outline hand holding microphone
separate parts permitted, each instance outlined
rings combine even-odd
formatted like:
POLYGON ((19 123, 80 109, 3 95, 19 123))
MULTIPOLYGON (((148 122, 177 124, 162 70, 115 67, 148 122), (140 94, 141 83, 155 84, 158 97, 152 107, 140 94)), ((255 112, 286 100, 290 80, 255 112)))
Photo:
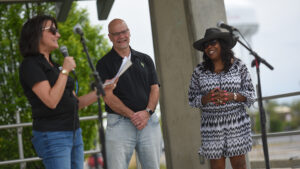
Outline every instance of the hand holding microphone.
POLYGON ((66 46, 62 46, 61 45, 60 50, 65 58, 64 61, 62 68, 62 69, 67 71, 68 72, 72 71, 73 73, 74 74, 75 74, 74 69, 76 68, 76 64, 74 58, 71 56, 69 56, 68 50, 66 46))
POLYGON ((71 56, 69 56, 68 50, 66 46, 62 46, 61 45, 60 50, 64 57, 65 58, 64 61, 62 68, 62 73, 67 75, 68 75, 68 74, 71 70, 75 78, 75 79, 76 91, 75 89, 76 96, 78 93, 79 86, 76 74, 74 70, 76 68, 76 64, 74 58, 71 56), (68 71, 66 72, 64 73, 64 71, 68 71))

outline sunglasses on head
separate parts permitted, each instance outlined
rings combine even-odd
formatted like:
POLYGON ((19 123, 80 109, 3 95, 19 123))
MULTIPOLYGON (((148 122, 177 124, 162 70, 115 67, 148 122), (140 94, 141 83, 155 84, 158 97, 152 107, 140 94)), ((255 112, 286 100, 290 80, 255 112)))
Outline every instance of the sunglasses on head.
POLYGON ((58 31, 59 30, 54 27, 50 26, 51 27, 46 27, 41 30, 47 30, 53 34, 53 35, 57 35, 56 34, 58 31))
POLYGON ((218 40, 214 39, 214 40, 209 41, 205 43, 204 44, 203 46, 205 50, 208 46, 215 46, 217 44, 218 40))

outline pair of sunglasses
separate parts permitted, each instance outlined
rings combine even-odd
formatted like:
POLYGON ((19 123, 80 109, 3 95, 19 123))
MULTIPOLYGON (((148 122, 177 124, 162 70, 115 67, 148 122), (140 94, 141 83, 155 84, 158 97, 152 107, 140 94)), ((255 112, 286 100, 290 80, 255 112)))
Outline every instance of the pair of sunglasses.
POLYGON ((204 44, 203 46, 205 50, 208 46, 215 46, 217 44, 218 40, 214 39, 216 40, 212 40, 205 43, 204 44))
POLYGON ((58 33, 58 29, 55 28, 55 27, 49 26, 51 27, 45 27, 41 30, 47 30, 53 34, 53 35, 57 35, 55 34, 58 33))

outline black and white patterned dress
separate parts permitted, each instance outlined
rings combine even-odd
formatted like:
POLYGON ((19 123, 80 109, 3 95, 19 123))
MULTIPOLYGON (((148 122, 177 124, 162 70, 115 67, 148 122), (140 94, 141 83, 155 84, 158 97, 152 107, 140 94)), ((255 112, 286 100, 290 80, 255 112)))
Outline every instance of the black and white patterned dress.
POLYGON ((218 159, 222 157, 230 157, 245 154, 252 149, 251 129, 250 118, 246 111, 246 106, 250 107, 254 102, 255 93, 249 72, 245 64, 239 59, 235 58, 235 60, 228 72, 214 73, 208 70, 204 70, 203 64, 199 64, 195 69, 192 76, 188 94, 189 98, 189 103, 192 107, 196 107, 202 109, 201 122, 201 128, 202 144, 200 148, 199 153, 208 159, 218 159), (242 102, 230 101, 223 105, 216 105, 210 102, 205 105, 202 105, 201 100, 202 96, 206 95, 210 91, 216 87, 229 92, 236 92, 246 97, 246 101, 242 102))

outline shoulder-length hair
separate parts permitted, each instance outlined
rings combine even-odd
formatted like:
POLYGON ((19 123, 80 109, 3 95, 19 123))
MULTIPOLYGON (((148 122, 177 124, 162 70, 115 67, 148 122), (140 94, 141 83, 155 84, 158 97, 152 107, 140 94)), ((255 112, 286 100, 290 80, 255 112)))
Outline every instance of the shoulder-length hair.
POLYGON ((22 28, 20 37, 19 42, 19 48, 20 52, 23 57, 34 56, 35 56, 40 53, 39 50, 39 43, 42 36, 43 27, 45 26, 46 21, 52 21, 52 25, 53 23, 57 29, 57 23, 54 17, 47 15, 38 15, 26 21, 22 28))
MULTIPOLYGON (((223 40, 219 39, 217 39, 220 44, 221 48, 221 57, 224 64, 224 71, 227 72, 228 72, 232 64, 231 61, 232 58, 234 58, 234 53, 223 40)), ((204 69, 207 70, 211 70, 209 71, 214 72, 214 65, 211 59, 207 56, 205 52, 203 52, 203 56, 204 62, 203 61, 204 69)))

